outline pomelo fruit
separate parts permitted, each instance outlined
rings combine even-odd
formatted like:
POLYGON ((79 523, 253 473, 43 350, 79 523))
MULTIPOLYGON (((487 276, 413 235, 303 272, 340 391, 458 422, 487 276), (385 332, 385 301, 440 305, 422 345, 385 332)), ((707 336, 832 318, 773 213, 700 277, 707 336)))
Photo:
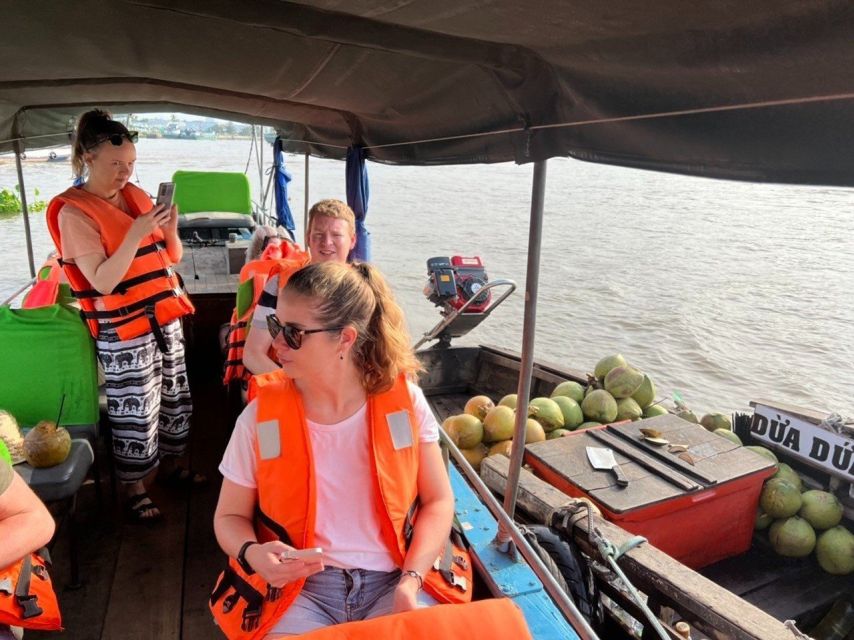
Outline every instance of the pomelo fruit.
POLYGON ((796 515, 775 522, 770 526, 769 539, 775 551, 781 556, 798 558, 808 556, 816 546, 816 535, 811 525, 805 520, 796 515))
POLYGON ((854 535, 847 529, 840 525, 827 530, 819 536, 816 546, 816 554, 819 565, 827 572, 834 575, 847 575, 854 572, 854 535))
POLYGON ((490 447, 487 456, 499 455, 504 455, 510 458, 512 447, 512 440, 504 440, 494 444, 490 447))
POLYGON ((643 380, 639 388, 632 394, 632 398, 636 401, 641 408, 645 408, 651 405, 655 401, 656 388, 654 383, 647 374, 643 374, 643 380))
POLYGON ((626 366, 626 362, 621 354, 615 354, 601 359, 596 365, 594 371, 594 376, 600 380, 603 380, 612 369, 619 366, 626 366))
POLYGON ((546 434, 541 424, 532 418, 528 418, 526 424, 526 428, 525 443, 540 442, 546 440, 546 434))
POLYGON ((616 399, 626 398, 632 396, 640 387, 644 379, 644 374, 628 365, 615 367, 605 376, 604 385, 605 389, 616 399))
POLYGON ((481 443, 472 448, 464 449, 460 449, 461 452, 466 459, 479 474, 480 471, 481 463, 488 453, 488 449, 485 445, 481 443))
POLYGON ((644 409, 643 418, 649 418, 661 415, 667 415, 669 412, 665 407, 660 404, 652 404, 644 409))
POLYGON ((714 429, 713 433, 729 440, 738 445, 742 445, 742 442, 738 435, 732 431, 727 429, 714 429))
POLYGON ((794 469, 789 465, 785 463, 779 463, 776 474, 770 479, 781 478, 786 480, 798 488, 799 491, 803 492, 804 490, 802 479, 794 469))
POLYGON ((841 522, 843 515, 843 506, 836 496, 828 492, 817 490, 810 490, 802 493, 802 505, 798 515, 806 520, 817 530, 826 530, 834 527, 841 522))
POLYGON ((562 413, 564 420, 563 428, 573 430, 584 421, 583 413, 579 404, 574 400, 567 396, 553 396, 551 399, 558 405, 562 413))
POLYGON ((547 434, 547 440, 556 439, 570 434, 573 431, 563 428, 559 428, 552 431, 547 434))
POLYGON ((483 423, 484 429, 484 442, 498 442, 511 439, 514 433, 515 413, 511 408, 503 405, 499 405, 490 410, 484 419, 483 423))
POLYGON ((603 423, 608 423, 613 422, 616 418, 618 410, 616 400, 605 390, 598 389, 591 392, 583 401, 581 406, 584 416, 587 420, 603 423))
POLYGON ((474 447, 482 441, 484 436, 484 427, 481 421, 471 414, 465 413, 447 418, 442 425, 450 438, 460 449, 468 449, 474 447))
POLYGON ((639 419, 642 415, 642 410, 638 403, 631 397, 617 399, 617 412, 616 421, 629 420, 633 421, 639 419))
POLYGON ((528 406, 528 417, 532 418, 539 422, 547 432, 564 426, 564 418, 563 413, 559 405, 553 399, 542 397, 531 399, 528 406))
POLYGON ((469 399, 465 405, 464 412, 477 418, 482 421, 486 415, 495 405, 491 399, 484 395, 479 395, 469 399))
POLYGON ((723 429, 732 430, 732 426, 731 419, 727 416, 721 413, 711 413, 705 415, 701 418, 700 423, 703 427, 710 431, 714 431, 717 429, 723 429))
POLYGON ((795 486, 783 479, 771 479, 766 482, 760 495, 760 506, 763 511, 775 519, 792 517, 799 511, 802 505, 802 500, 800 492, 795 486))
POLYGON ((585 388, 577 382, 573 381, 564 381, 556 386, 551 395, 552 398, 559 396, 569 397, 577 403, 579 403, 583 400, 585 388))
POLYGON ((514 394, 507 394, 499 401, 498 405, 508 407, 515 410, 517 406, 517 394, 513 393, 514 394))

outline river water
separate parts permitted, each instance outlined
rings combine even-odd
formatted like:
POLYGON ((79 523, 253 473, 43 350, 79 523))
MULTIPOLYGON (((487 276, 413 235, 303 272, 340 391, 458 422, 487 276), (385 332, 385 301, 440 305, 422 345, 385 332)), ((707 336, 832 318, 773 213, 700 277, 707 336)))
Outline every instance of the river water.
MULTIPOLYGON (((558 159, 549 161, 535 351, 538 359, 589 371, 600 357, 618 352, 655 379, 661 397, 677 391, 696 412, 746 410, 749 400, 763 398, 854 416, 854 194, 848 189, 747 184, 662 174, 558 159)), ((532 167, 508 164, 449 167, 394 167, 370 163, 371 196, 368 223, 372 236, 374 262, 388 275, 407 314, 413 336, 418 336, 438 321, 438 311, 422 295, 428 257, 444 255, 481 255, 491 278, 511 278, 520 284, 516 294, 461 342, 493 344, 519 350, 521 338, 532 167)), ((250 153, 249 141, 143 140, 138 145, 137 178, 151 192, 177 169, 245 171, 250 153)), ((0 217, 0 300, 28 279, 22 215, 0 217)), ((71 184, 68 162, 44 162, 46 152, 33 152, 25 163, 25 181, 31 199, 36 187, 44 200, 71 184)), ((328 197, 345 198, 344 163, 311 159, 309 202, 328 197)), ((290 202, 302 234, 304 159, 288 157, 291 174, 290 202)), ((42 214, 32 214, 35 256, 38 264, 52 246, 42 214)), ((13 157, 0 156, 0 190, 17 184, 13 157)), ((259 176, 254 162, 248 170, 255 200, 259 199, 259 176)))

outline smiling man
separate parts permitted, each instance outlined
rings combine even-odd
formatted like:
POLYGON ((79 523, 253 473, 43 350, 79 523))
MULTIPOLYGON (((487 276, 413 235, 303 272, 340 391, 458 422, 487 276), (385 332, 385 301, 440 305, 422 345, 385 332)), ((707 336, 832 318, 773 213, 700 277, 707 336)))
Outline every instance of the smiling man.
MULTIPOLYGON (((355 227, 355 216, 351 208, 341 200, 327 199, 315 203, 309 212, 308 230, 306 240, 312 263, 331 262, 345 263, 356 242, 355 227)), ((273 276, 266 284, 253 314, 252 327, 248 334, 243 354, 243 365, 255 375, 275 371, 280 366, 268 356, 272 341, 266 326, 266 317, 275 312, 278 296, 281 289, 278 276, 273 276)))

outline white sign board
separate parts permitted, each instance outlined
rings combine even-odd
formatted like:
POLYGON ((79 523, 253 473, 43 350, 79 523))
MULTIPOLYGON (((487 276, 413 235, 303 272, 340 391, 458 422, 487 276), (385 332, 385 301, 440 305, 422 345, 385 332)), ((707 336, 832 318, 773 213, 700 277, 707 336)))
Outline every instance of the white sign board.
POLYGON ((753 438, 771 444, 774 448, 790 453, 811 465, 850 482, 854 480, 854 441, 842 435, 819 427, 798 417, 772 407, 756 404, 750 430, 753 438))

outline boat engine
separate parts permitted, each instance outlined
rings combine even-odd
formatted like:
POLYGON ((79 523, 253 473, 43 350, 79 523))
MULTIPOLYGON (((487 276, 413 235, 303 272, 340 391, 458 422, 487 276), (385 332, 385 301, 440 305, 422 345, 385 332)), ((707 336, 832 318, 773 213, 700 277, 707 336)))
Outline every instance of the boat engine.
POLYGON ((488 282, 488 277, 480 257, 451 256, 453 257, 435 257, 427 260, 428 280, 424 290, 425 296, 436 305, 443 308, 443 313, 450 313, 463 307, 469 300, 473 300, 464 313, 481 313, 488 308, 492 299, 491 291, 480 292, 488 282))

